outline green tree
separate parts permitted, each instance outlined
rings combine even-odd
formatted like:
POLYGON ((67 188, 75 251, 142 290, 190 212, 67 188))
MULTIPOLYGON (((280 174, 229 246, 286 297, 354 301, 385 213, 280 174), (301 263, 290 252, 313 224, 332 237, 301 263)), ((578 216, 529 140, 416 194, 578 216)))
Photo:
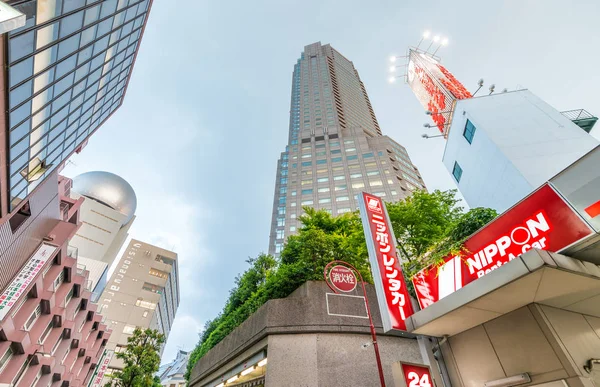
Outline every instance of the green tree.
POLYGON ((158 376, 154 376, 153 381, 152 387, 162 387, 162 385, 160 381, 160 378, 158 376))
POLYGON ((155 383, 154 375, 158 370, 160 363, 159 350, 165 339, 164 335, 155 330, 149 329, 143 330, 136 328, 131 336, 127 340, 127 345, 124 351, 119 352, 116 356, 124 362, 124 367, 121 371, 117 371, 111 375, 111 381, 104 386, 106 387, 153 387, 155 383))

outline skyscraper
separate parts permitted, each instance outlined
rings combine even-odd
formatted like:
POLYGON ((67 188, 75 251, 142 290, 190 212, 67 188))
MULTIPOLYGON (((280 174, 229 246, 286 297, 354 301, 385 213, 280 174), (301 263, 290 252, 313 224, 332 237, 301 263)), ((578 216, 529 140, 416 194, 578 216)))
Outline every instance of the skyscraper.
POLYGON ((57 175, 72 154, 81 151, 90 137, 122 103, 152 0, 9 0, 8 3, 25 15, 25 25, 0 36, 2 67, 0 104, 5 112, 0 122, 0 233, 0 288, 2 292, 0 327, 4 334, 0 344, 0 383, 23 386, 56 384, 85 385, 89 379, 104 351, 110 332, 92 302, 88 271, 77 265, 77 250, 68 247, 68 241, 80 227, 79 210, 84 200, 69 198, 70 181, 57 175))
POLYGON ((399 201, 417 189, 426 189, 418 170, 411 161, 405 148, 387 136, 383 135, 376 118, 365 88, 352 62, 330 46, 318 42, 305 47, 293 71, 288 145, 278 161, 269 247, 269 254, 279 255, 286 237, 295 233, 299 226, 298 216, 302 215, 302 207, 307 206, 326 210, 335 215, 356 210, 358 206, 357 194, 362 191, 368 191, 389 201, 399 201))
MULTIPOLYGON (((136 240, 131 240, 119 262, 98 302, 101 304, 101 314, 105 316, 113 331, 107 345, 107 350, 113 350, 118 353, 127 345, 127 340, 131 335, 136 327, 156 329, 167 338, 171 329, 180 300, 178 266, 176 253, 136 240)), ((122 360, 113 357, 108 367, 109 373, 116 369, 120 369, 124 366, 122 360)))

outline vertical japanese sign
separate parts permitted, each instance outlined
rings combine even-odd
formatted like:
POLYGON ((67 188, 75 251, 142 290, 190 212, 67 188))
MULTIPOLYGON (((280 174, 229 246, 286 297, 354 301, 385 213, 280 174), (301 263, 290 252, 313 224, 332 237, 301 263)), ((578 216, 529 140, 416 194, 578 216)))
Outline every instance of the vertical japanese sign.
POLYGON ((411 89, 423 107, 430 111, 432 119, 442 134, 446 133, 452 118, 452 112, 456 100, 464 99, 472 97, 471 93, 443 66, 433 56, 410 49, 407 76, 408 74, 408 84, 411 89))
POLYGON ((0 321, 4 319, 11 309, 12 307, 23 294, 36 277, 46 263, 53 255, 57 248, 54 246, 43 243, 23 267, 19 273, 8 286, 0 296, 0 321))
POLYGON ((428 366, 401 362, 402 373, 404 377, 405 387, 432 387, 432 381, 430 369, 428 366))
POLYGON ((114 352, 113 350, 105 350, 102 355, 96 368, 96 369, 92 375, 88 384, 88 387, 99 387, 103 386, 102 382, 105 374, 112 359, 114 352))
POLYGON ((474 281, 486 277, 484 276, 533 248, 554 252, 558 252, 591 235, 594 231, 581 218, 549 185, 545 184, 536 191, 468 238, 463 245, 464 253, 460 255, 447 257, 444 264, 438 267, 429 267, 419 272, 412 280, 421 308, 425 308, 474 281))
POLYGON ((413 314, 413 309, 402 271, 401 264, 396 251, 395 240, 385 205, 379 197, 363 192, 359 198, 359 206, 373 275, 377 293, 380 311, 385 332, 392 330, 407 331, 406 319, 413 314))

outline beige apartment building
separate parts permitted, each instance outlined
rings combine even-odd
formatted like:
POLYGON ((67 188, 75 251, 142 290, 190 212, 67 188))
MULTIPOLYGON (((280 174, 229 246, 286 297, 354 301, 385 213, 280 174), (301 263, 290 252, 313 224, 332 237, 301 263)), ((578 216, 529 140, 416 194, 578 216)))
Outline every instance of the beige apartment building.
MULTIPOLYGON (((107 350, 112 350, 116 353, 120 352, 127 344, 127 339, 133 332, 136 327, 156 329, 168 337, 180 299, 177 259, 176 253, 136 240, 131 240, 114 270, 107 285, 98 302, 106 322, 111 327, 113 332, 107 345, 107 350)), ((108 367, 107 375, 113 369, 122 369, 122 362, 113 356, 108 367)))

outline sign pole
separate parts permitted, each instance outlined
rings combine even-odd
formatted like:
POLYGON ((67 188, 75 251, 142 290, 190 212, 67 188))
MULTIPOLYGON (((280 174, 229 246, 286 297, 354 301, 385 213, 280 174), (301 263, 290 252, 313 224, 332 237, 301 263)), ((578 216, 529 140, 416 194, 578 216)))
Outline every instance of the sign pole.
POLYGON ((325 281, 329 287, 334 293, 339 294, 339 290, 336 288, 335 283, 330 284, 331 279, 328 276, 328 272, 331 265, 336 264, 344 265, 350 268, 355 276, 358 274, 362 286, 365 304, 369 320, 370 330, 377 364, 381 387, 386 387, 382 365, 378 345, 376 333, 368 301, 365 283, 361 274, 353 265, 343 261, 336 260, 327 264, 324 270, 325 281))

